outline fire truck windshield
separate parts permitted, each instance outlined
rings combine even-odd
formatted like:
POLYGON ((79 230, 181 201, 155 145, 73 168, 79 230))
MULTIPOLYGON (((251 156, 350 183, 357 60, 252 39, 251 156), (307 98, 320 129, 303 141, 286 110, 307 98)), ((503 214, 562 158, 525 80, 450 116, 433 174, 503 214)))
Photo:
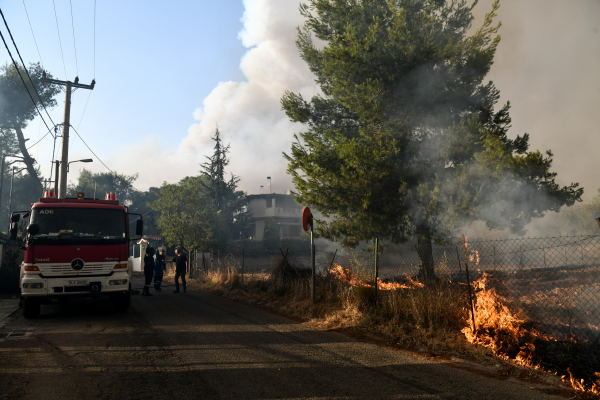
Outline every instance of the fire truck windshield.
POLYGON ((39 225, 39 231, 31 237, 34 242, 40 244, 90 244, 97 242, 104 244, 109 243, 126 243, 126 220, 124 211, 107 209, 83 208, 34 208, 30 223, 39 225))

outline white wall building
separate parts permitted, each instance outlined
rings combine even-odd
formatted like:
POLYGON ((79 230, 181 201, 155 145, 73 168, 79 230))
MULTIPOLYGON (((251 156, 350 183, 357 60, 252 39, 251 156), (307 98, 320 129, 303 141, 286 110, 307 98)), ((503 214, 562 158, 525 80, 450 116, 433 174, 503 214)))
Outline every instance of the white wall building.
POLYGON ((268 218, 272 217, 279 226, 280 238, 300 238, 303 231, 301 221, 302 206, 296 203, 293 195, 283 194, 269 193, 267 194, 248 195, 250 220, 251 222, 252 239, 259 240, 263 238, 265 222, 268 218))

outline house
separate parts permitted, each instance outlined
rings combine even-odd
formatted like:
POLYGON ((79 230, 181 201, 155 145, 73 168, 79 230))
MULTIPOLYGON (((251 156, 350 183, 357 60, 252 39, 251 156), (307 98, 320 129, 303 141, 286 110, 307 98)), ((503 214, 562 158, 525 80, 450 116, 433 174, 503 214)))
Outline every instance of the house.
POLYGON ((251 239, 259 240, 263 238, 265 221, 272 216, 279 227, 280 238, 300 238, 303 231, 301 220, 302 206, 296 203, 293 195, 287 194, 269 193, 263 194, 246 195, 249 202, 248 210, 250 215, 251 239))

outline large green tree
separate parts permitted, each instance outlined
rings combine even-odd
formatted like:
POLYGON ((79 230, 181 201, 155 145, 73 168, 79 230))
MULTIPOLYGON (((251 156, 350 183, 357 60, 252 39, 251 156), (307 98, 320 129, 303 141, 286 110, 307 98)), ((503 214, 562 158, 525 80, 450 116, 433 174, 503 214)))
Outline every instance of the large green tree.
POLYGON ((87 197, 95 197, 101 199, 105 198, 106 193, 113 192, 120 201, 127 205, 131 204, 138 190, 133 187, 133 183, 137 180, 139 174, 129 175, 108 172, 102 173, 94 173, 82 167, 76 184, 70 184, 68 187, 68 196, 73 197, 76 192, 85 192, 87 197))
MULTIPOLYGON (((6 137, 10 141, 16 142, 19 151, 12 146, 3 149, 4 153, 14 156, 26 166, 31 182, 34 186, 37 193, 42 194, 43 187, 38 171, 35 166, 36 161, 28 152, 23 130, 37 115, 36 105, 42 113, 43 107, 51 108, 58 104, 54 98, 60 91, 60 87, 42 81, 42 74, 45 70, 37 63, 29 66, 27 73, 23 67, 9 64, 0 67, 0 137, 6 137), (19 73, 23 78, 27 86, 24 85, 19 73), (28 71, 31 81, 27 76, 28 71), (27 93, 28 89, 32 97, 27 93)), ((51 74, 46 72, 47 77, 52 78, 51 74)))
POLYGON ((248 225, 247 202, 245 194, 237 189, 240 178, 232 174, 227 181, 225 170, 229 163, 228 155, 230 146, 222 143, 218 127, 213 138, 215 143, 213 155, 206 157, 207 161, 201 165, 201 175, 204 179, 199 181, 204 188, 209 199, 210 214, 213 219, 212 225, 213 229, 213 242, 216 249, 224 251, 227 247, 228 241, 232 239, 240 239, 248 225))
MULTIPOLYGON (((115 173, 94 173, 82 167, 76 184, 70 184, 68 188, 68 196, 73 197, 76 192, 85 192, 86 197, 95 197, 101 199, 105 198, 106 193, 111 192, 115 192, 117 199, 129 207, 129 212, 141 214, 144 221, 144 234, 160 234, 156 220, 159 214, 150 207, 151 203, 158 199, 159 188, 151 187, 146 191, 140 191, 132 185, 137 180, 138 174, 130 175, 115 173)), ((135 220, 132 218, 131 223, 135 220)))
POLYGON ((319 221, 319 234, 353 243, 375 237, 386 237, 399 242, 413 235, 417 237, 422 276, 433 275, 432 239, 448 235, 452 229, 475 220, 485 220, 488 226, 520 232, 530 219, 579 200, 583 190, 575 184, 561 188, 555 181, 556 173, 550 171, 552 152, 528 151, 528 134, 511 139, 507 136, 510 120, 508 103, 496 110, 499 92, 492 82, 484 83, 500 39, 493 21, 500 3, 496 1, 478 29, 471 30, 473 5, 462 1, 428 0, 311 0, 299 8, 307 22, 299 32, 297 43, 301 56, 315 76, 322 92, 306 102, 300 94, 286 92, 281 101, 282 107, 292 121, 306 124, 307 130, 297 135, 290 154, 284 154, 295 185, 297 202, 311 205, 325 215, 334 216, 330 221, 319 221))
POLYGON ((213 241, 213 216, 210 210, 211 199, 204 189, 205 182, 200 182, 204 177, 186 177, 176 184, 163 184, 158 194, 158 198, 151 204, 151 208, 158 213, 157 224, 168 245, 180 247, 188 251, 212 247, 213 241))

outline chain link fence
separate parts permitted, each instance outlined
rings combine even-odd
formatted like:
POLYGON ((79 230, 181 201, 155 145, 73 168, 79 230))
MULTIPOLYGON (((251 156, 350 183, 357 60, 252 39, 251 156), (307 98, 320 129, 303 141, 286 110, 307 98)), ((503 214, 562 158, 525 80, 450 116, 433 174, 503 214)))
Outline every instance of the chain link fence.
MULTIPOLYGON (((492 288, 509 302, 507 306, 540 332, 561 339, 576 339, 595 342, 600 341, 600 235, 588 236, 535 238, 527 238, 500 240, 473 240, 466 243, 466 262, 462 243, 452 243, 445 246, 432 246, 435 275, 454 282, 467 283, 466 270, 468 266, 471 284, 487 275, 487 286, 492 288)), ((421 268, 416 241, 395 246, 390 245, 379 248, 378 275, 383 282, 401 282, 407 277, 418 277, 421 268)), ((335 263, 363 277, 374 279, 374 253, 336 255, 335 263)))
MULTIPOLYGON (((504 240, 469 240, 464 249, 462 242, 452 242, 444 246, 432 245, 435 276, 463 284, 467 282, 465 260, 469 270, 471 284, 487 276, 487 285, 492 287, 507 300, 509 308, 540 332, 562 339, 575 339, 597 343, 600 339, 600 235, 588 236, 508 239, 504 240)), ((259 258, 228 255, 221 256, 207 254, 194 257, 197 271, 233 266, 242 273, 270 273, 284 257, 292 268, 311 268, 310 245, 305 249, 282 249, 259 258)), ((421 269, 417 245, 415 241, 397 245, 387 244, 379 247, 378 266, 378 277, 384 282, 405 282, 408 277, 418 279, 421 269)), ((360 278, 373 280, 375 276, 375 251, 320 251, 317 246, 315 254, 315 268, 318 275, 326 275, 334 265, 350 270, 360 278)))

